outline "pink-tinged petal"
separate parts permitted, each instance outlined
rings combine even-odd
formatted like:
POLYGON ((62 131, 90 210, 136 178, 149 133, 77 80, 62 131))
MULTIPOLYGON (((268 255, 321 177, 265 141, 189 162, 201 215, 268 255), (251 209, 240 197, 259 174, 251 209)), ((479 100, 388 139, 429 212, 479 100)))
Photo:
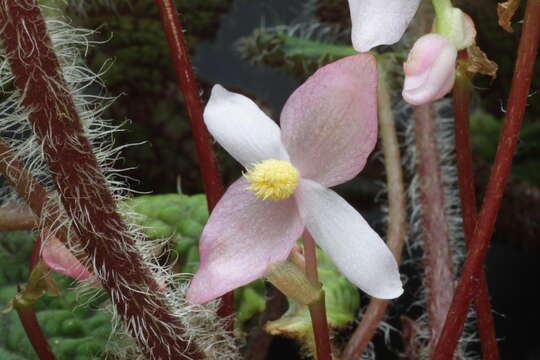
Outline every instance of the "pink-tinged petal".
POLYGON ((238 161, 246 168, 250 167, 252 163, 259 162, 271 158, 279 160, 288 160, 287 153, 281 142, 280 135, 280 130, 277 124, 273 121, 251 100, 245 96, 228 91, 219 85, 215 85, 212 90, 211 96, 204 112, 204 121, 209 131, 217 141, 221 145, 238 161))
POLYGON ((355 209, 336 193, 312 181, 302 179, 296 193, 299 209, 309 231, 319 246, 326 252, 346 278, 365 292, 374 297, 385 299, 395 298, 401 295, 403 291, 397 263, 394 257, 384 242, 355 209))
POLYGON ((291 95, 284 107, 281 117, 282 138, 292 163, 299 169, 302 177, 314 180, 326 186, 331 186, 345 182, 356 176, 362 169, 377 140, 377 69, 374 57, 368 54, 359 54, 342 59, 321 68, 291 95))
POLYGON ((404 66, 405 80, 402 94, 404 99, 410 104, 419 105, 435 101, 443 97, 452 89, 455 78, 455 72, 457 53, 456 47, 449 42, 446 38, 437 34, 427 34, 418 39, 414 45, 404 66))
POLYGON ((202 233, 199 246, 201 262, 200 266, 191 283, 187 293, 188 301, 196 304, 205 303, 222 295, 236 288, 263 276, 269 264, 282 261, 286 259, 296 240, 300 237, 304 227, 299 215, 294 197, 280 201, 266 201, 258 199, 252 192, 246 189, 249 184, 245 179, 241 178, 231 185, 211 214, 209 220, 202 233))
MULTIPOLYGON (((70 277, 76 280, 81 281, 86 280, 93 276, 64 245, 56 238, 54 237, 47 242, 42 250, 41 255, 42 259, 49 268, 54 271, 70 277)), ((96 285, 100 285, 97 282, 96 285)))
POLYGON ((360 52, 365 52, 376 46, 384 44, 392 44, 398 42, 408 26, 420 4, 420 0, 349 0, 349 5, 352 23, 352 42, 355 49, 360 52))

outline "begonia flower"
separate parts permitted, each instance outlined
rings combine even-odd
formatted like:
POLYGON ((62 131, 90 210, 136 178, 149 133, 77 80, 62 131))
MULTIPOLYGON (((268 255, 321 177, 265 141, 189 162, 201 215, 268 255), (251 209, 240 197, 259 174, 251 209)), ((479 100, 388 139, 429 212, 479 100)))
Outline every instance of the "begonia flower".
POLYGON ((452 89, 455 78, 455 72, 457 53, 456 47, 449 42, 446 38, 440 35, 431 33, 423 36, 416 41, 404 65, 405 80, 402 93, 404 100, 413 105, 419 105, 435 101, 443 97, 452 89))
POLYGON ((352 23, 352 42, 355 49, 360 52, 365 52, 379 45, 388 45, 396 43, 400 40, 416 12, 420 4, 420 0, 349 0, 349 6, 352 23))
POLYGON ((377 73, 375 59, 369 54, 359 54, 342 59, 320 69, 292 94, 281 112, 281 128, 261 111, 254 102, 245 96, 228 91, 216 84, 204 112, 204 120, 211 134, 248 172, 230 186, 211 214, 199 240, 200 266, 188 289, 187 298, 191 303, 204 303, 263 276, 271 264, 286 260, 295 243, 306 228, 320 247, 324 250, 348 279, 367 293, 377 298, 396 298, 403 292, 396 260, 383 241, 354 208, 328 187, 340 184, 354 178, 362 169, 377 140, 377 73))

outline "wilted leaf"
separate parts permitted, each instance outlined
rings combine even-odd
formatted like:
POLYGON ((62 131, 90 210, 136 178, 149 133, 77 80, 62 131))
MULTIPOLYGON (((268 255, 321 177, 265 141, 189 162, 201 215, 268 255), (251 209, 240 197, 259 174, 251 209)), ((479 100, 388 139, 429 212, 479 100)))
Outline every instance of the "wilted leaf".
POLYGON ((487 55, 477 46, 473 46, 468 49, 469 60, 467 70, 472 73, 478 73, 491 76, 493 78, 495 78, 497 73, 498 67, 497 63, 488 59, 487 55))
POLYGON ((498 4, 497 9, 498 16, 499 20, 498 22, 500 26, 504 29, 509 32, 513 32, 512 23, 511 25, 511 20, 514 15, 520 4, 520 0, 509 0, 498 4))

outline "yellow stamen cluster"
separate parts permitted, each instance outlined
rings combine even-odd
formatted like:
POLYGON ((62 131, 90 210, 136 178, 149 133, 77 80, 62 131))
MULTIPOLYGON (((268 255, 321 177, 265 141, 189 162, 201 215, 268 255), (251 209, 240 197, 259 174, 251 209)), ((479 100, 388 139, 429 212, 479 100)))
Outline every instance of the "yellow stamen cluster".
POLYGON ((274 201, 286 199, 293 194, 297 187, 299 175, 299 171, 289 162, 284 160, 268 159, 259 163, 255 163, 253 168, 243 175, 251 184, 247 189, 253 192, 259 198, 265 200, 272 200, 274 201))

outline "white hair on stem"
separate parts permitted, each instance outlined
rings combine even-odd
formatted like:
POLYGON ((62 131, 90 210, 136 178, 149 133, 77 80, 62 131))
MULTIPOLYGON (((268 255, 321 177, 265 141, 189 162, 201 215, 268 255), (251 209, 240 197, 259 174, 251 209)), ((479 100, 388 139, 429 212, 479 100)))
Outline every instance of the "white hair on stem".
MULTIPOLYGON (((441 172, 441 178, 444 190, 445 211, 448 224, 450 245, 453 252, 452 256, 456 280, 458 276, 457 270, 462 267, 466 253, 462 222, 455 155, 454 122, 450 100, 442 100, 434 103, 434 119, 436 126, 437 142, 441 172)), ((420 198, 418 174, 416 172, 416 150, 414 132, 415 122, 411 115, 412 111, 411 105, 402 103, 398 111, 402 119, 405 130, 403 135, 405 139, 405 166, 410 182, 407 194, 408 198, 409 216, 408 222, 410 225, 407 246, 408 252, 404 262, 418 268, 418 264, 425 263, 418 256, 423 248, 421 216, 422 210, 420 198)), ((416 340, 420 347, 420 354, 416 355, 421 359, 429 359, 429 341, 431 337, 427 330, 428 317, 426 311, 426 300, 424 271, 422 267, 418 272, 422 278, 422 286, 412 307, 418 307, 424 310, 424 315, 415 320, 419 325, 416 340)), ((476 333, 475 312, 471 309, 456 351, 456 358, 466 360, 479 359, 479 354, 473 352, 470 345, 479 341, 476 333)))
MULTIPOLYGON (((47 20, 48 32, 61 65, 63 75, 81 121, 84 134, 91 143, 100 168, 116 201, 126 199, 131 193, 123 182, 122 170, 112 168, 124 146, 114 147, 113 136, 118 127, 100 117, 114 99, 105 95, 104 87, 99 78, 111 63, 107 63, 96 74, 86 67, 80 53, 87 53, 88 47, 98 43, 91 40, 93 31, 75 28, 58 19, 47 20)), ((68 217, 58 195, 65 190, 54 185, 46 162, 42 144, 33 134, 28 118, 30 111, 22 105, 24 94, 16 88, 6 54, 0 48, 0 86, 2 90, 0 101, 0 135, 30 172, 46 189, 51 196, 44 206, 39 228, 45 244, 61 230, 67 234, 67 245, 72 253, 86 256, 82 243, 73 241, 77 224, 68 217)), ((180 320, 183 329, 177 329, 174 325, 162 323, 169 334, 196 343, 208 359, 239 359, 238 347, 232 335, 226 329, 226 321, 217 317, 216 312, 220 302, 216 301, 204 306, 187 304, 184 297, 187 285, 178 285, 187 275, 173 275, 169 267, 162 266, 156 258, 161 255, 160 250, 168 240, 148 241, 141 228, 132 221, 128 221, 128 233, 136 241, 134 246, 123 244, 123 253, 141 253, 144 263, 151 271, 158 284, 163 284, 161 291, 174 316, 180 320)), ((145 358, 125 328, 128 323, 134 333, 139 335, 139 341, 146 342, 146 334, 155 329, 148 327, 139 314, 121 322, 117 312, 111 305, 108 309, 113 315, 113 332, 106 349, 116 359, 145 358)), ((119 288, 130 288, 129 284, 121 274, 110 273, 103 263, 96 262, 96 256, 92 256, 88 261, 97 276, 106 281, 113 279, 119 284, 119 288)), ((88 210, 79 206, 71 216, 75 216, 84 226, 93 229, 93 222, 88 210)), ((79 293, 88 292, 97 296, 100 290, 89 286, 97 279, 89 279, 78 284, 79 293)), ((20 201, 15 193, 6 187, 0 190, 0 202, 20 201)), ((114 287, 110 294, 112 301, 119 307, 125 294, 114 287)), ((155 313, 152 309, 157 306, 151 298, 144 298, 146 302, 144 313, 153 317, 155 313)), ((83 180, 83 186, 93 184, 94 180, 90 175, 83 180)), ((70 138, 73 145, 79 148, 77 138, 70 138)), ((54 132, 50 128, 45 136, 52 137, 54 132)), ((137 288, 138 292, 149 292, 153 290, 137 288)), ((102 199, 97 194, 94 200, 99 203, 102 199)), ((166 349, 171 353, 182 349, 166 349)))

